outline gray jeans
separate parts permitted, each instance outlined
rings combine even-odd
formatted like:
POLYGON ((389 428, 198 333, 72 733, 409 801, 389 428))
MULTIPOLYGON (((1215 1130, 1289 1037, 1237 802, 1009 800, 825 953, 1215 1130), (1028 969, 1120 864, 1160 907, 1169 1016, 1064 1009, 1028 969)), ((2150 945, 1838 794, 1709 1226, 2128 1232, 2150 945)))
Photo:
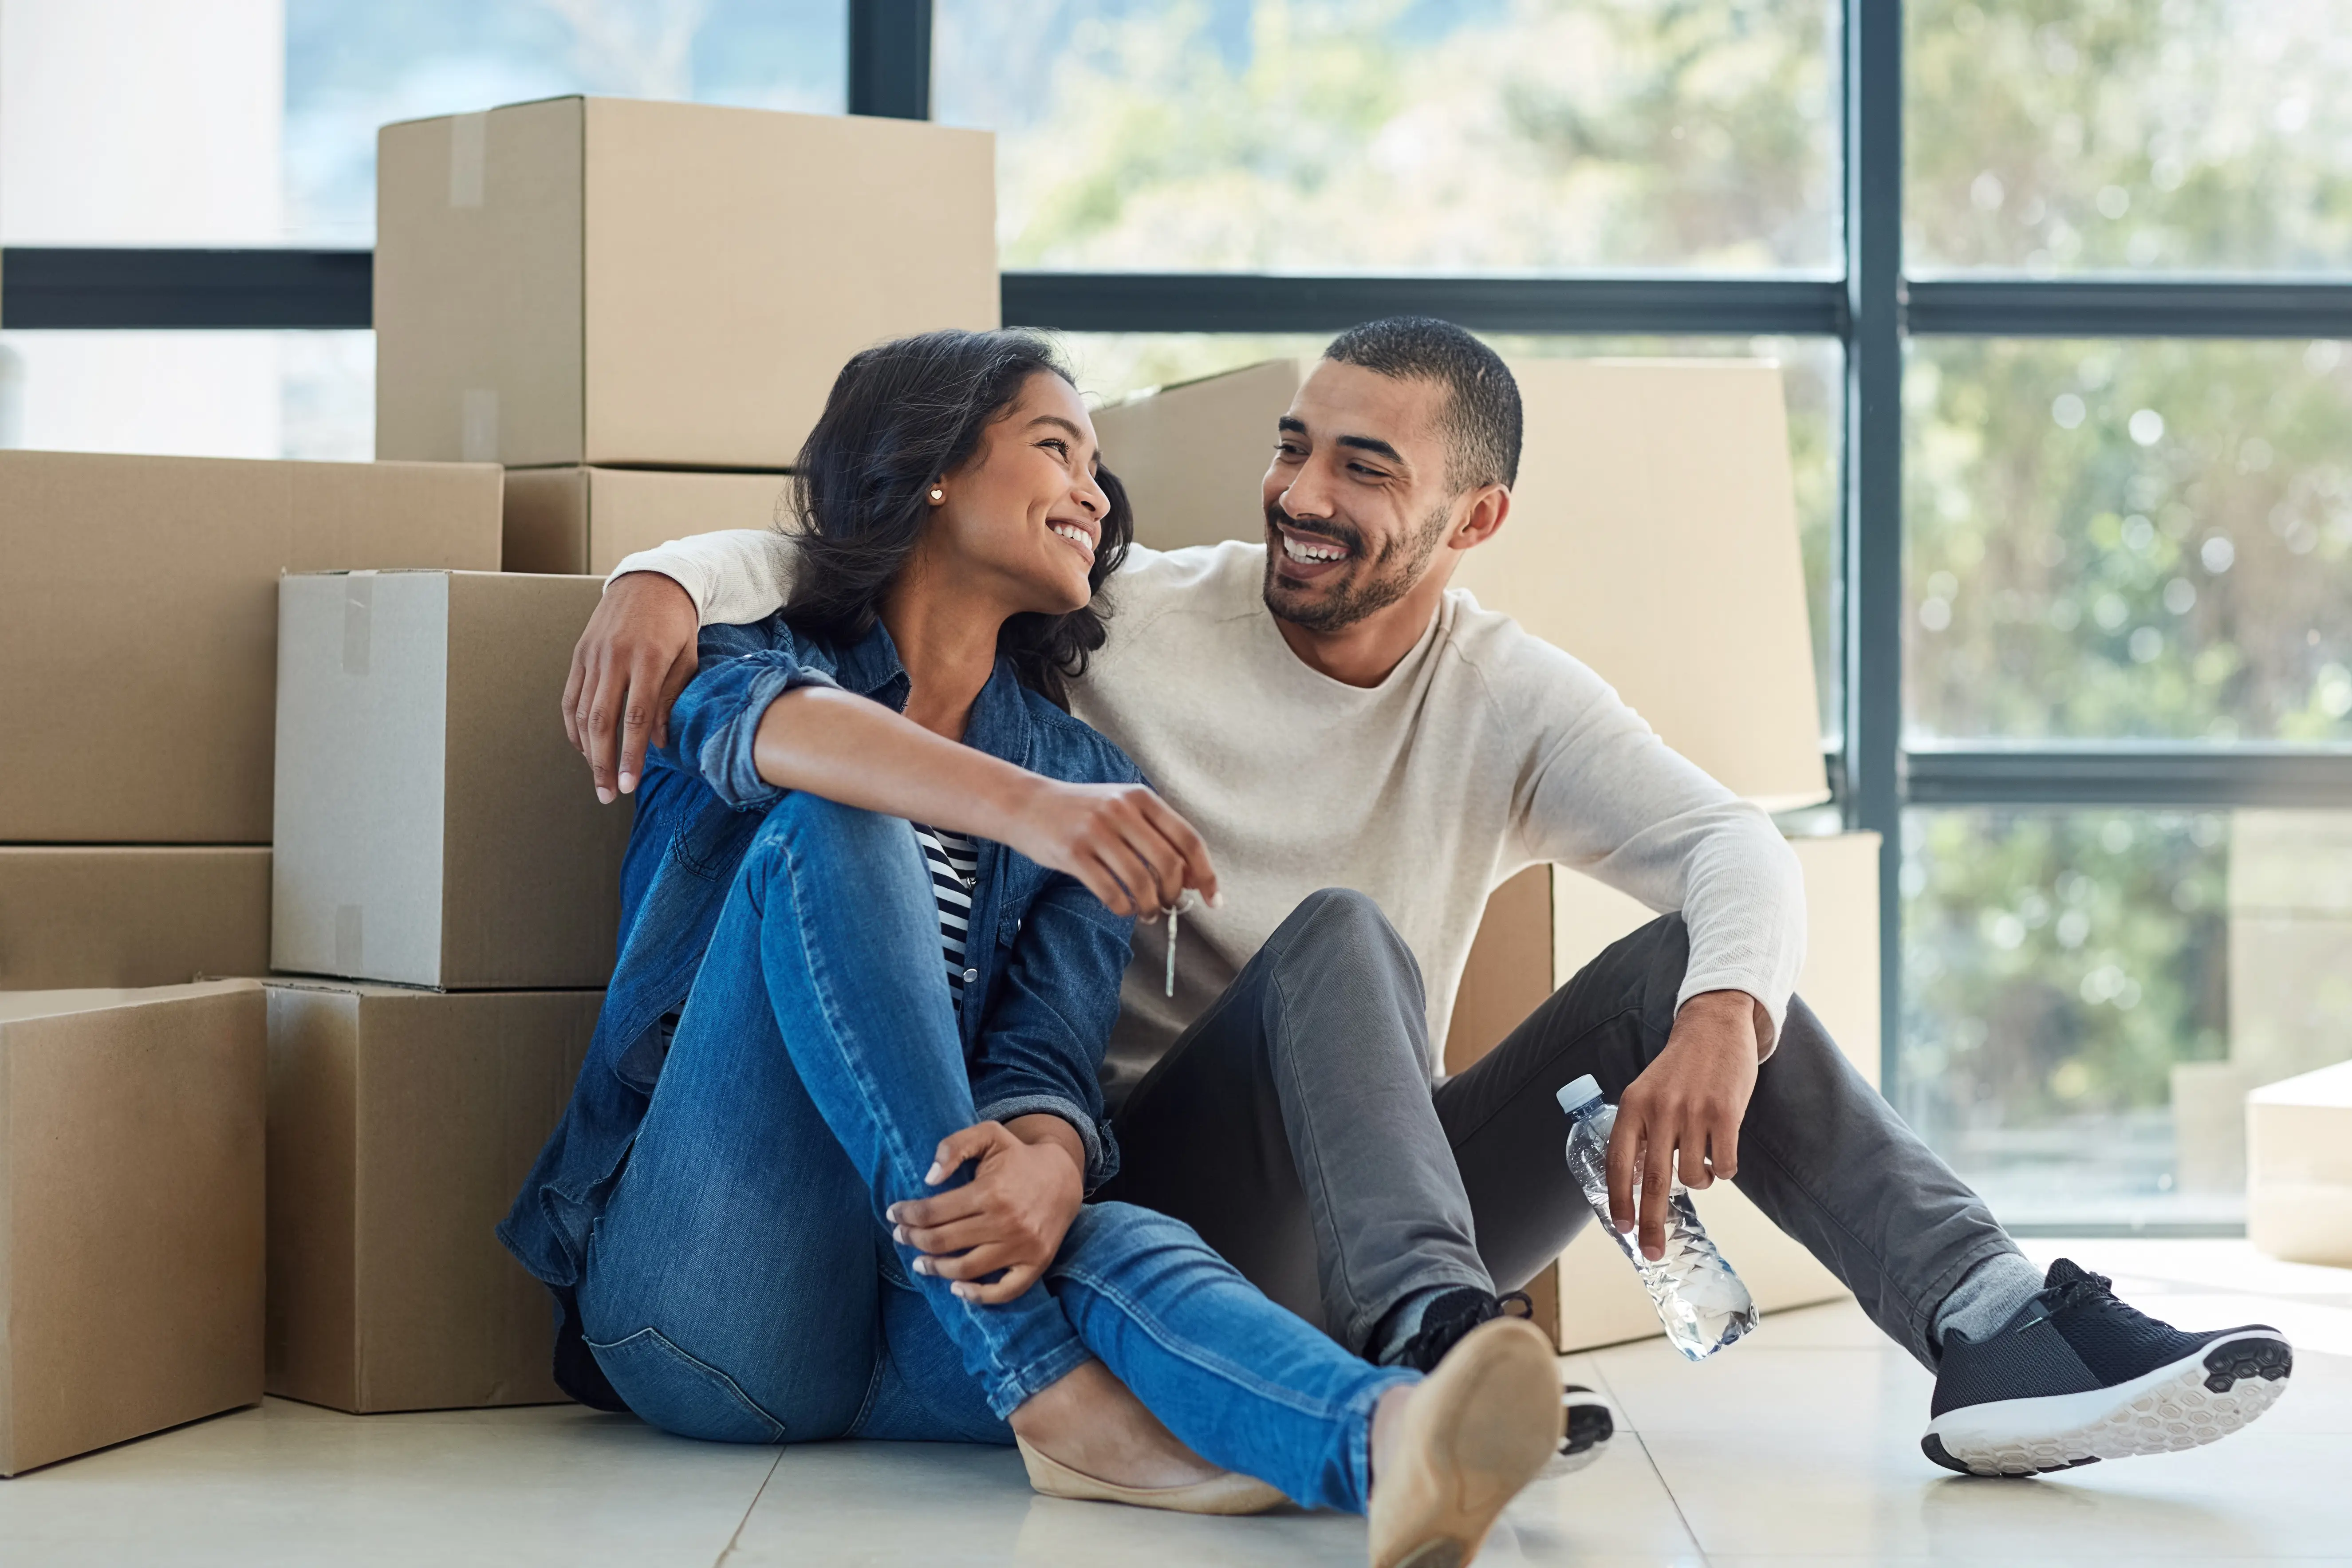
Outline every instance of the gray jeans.
MULTIPOLYGON (((1662 917, 1603 952, 1473 1068, 1433 1089, 1426 1079, 1423 989, 1413 955, 1368 897, 1329 889, 1305 900, 1115 1112, 1123 1171, 1102 1194, 1181 1217, 1267 1294, 1361 1352, 1391 1307, 1431 1286, 1517 1289, 1559 1254, 1591 1215, 1562 1157, 1567 1122, 1553 1096, 1561 1085, 1589 1072, 1613 1102, 1665 1046, 1687 957, 1687 932, 1679 916, 1662 917)), ((1762 1067, 1741 1131, 1738 1189, 1850 1287, 1874 1321, 1931 1369, 1936 1309, 1978 1261, 2014 1247, 1982 1203, 1855 1071, 1801 999, 1791 1002, 1777 1049, 1762 1067)))

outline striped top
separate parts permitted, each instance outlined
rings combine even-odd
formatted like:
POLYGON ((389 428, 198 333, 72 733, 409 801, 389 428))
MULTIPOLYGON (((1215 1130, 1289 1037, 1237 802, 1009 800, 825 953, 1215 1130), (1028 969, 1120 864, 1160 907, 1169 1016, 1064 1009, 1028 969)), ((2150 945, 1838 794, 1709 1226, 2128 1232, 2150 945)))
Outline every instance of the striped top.
POLYGON ((971 894, 977 874, 977 848, 972 838, 915 823, 914 830, 931 877, 939 912, 941 943, 951 999, 960 1011, 966 982, 976 973, 966 965, 965 948, 971 894))

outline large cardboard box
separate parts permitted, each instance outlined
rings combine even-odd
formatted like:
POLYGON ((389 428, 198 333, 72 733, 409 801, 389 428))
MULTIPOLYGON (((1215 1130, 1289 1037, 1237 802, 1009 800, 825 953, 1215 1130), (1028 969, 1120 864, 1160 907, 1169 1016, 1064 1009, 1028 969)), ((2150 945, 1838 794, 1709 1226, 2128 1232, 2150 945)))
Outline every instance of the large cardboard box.
MULTIPOLYGON (((1446 1039, 1447 1070, 1463 1070, 1501 1040, 1541 1000, 1612 942, 1655 917, 1634 900, 1564 868, 1538 867, 1504 884, 1490 899, 1446 1039)), ((1854 833, 1790 841, 1804 868, 1808 904, 1808 953, 1797 989, 1862 1075, 1874 1086, 1879 1074, 1878 835, 1854 833)), ((1561 1258, 1529 1287, 1540 1321, 1566 1352, 1646 1337, 1661 1331, 1646 1293, 1612 1239, 1597 1223, 1586 1226, 1561 1258)), ((1692 1194, 1701 1217, 1764 1311, 1772 1311, 1842 1299, 1846 1290, 1816 1259, 1767 1220, 1734 1185, 1726 1184, 1692 1194)))
POLYGON ((269 1118, 268 1391, 356 1413, 562 1401, 551 1379, 552 1325, 547 1291, 512 1259, 493 1235, 566 1103, 601 1007, 601 992, 440 994, 370 985, 274 982, 268 986, 269 1118))
POLYGON ((790 467, 846 357, 874 342, 935 328, 997 326, 992 137, 986 132, 886 118, 818 116, 692 104, 571 97, 386 126, 380 133, 373 316, 377 344, 377 455, 385 458, 496 460, 515 467, 587 463, 769 468, 790 467))
POLYGON ((0 846, 0 990, 155 986, 185 983, 201 977, 260 974, 268 964, 269 849, 260 847, 0 846))
POLYGON ((1777 812, 1828 799, 1784 401, 1779 367, 1763 362, 1531 360, 1514 363, 1525 409, 1525 447, 1508 521, 1490 542, 1465 554, 1454 583, 1591 666, 1679 752, 1738 794, 1777 812))
POLYGON ((524 573, 607 575, 626 555, 689 535, 718 531, 773 528, 785 515, 791 476, 781 474, 624 469, 576 467, 515 470, 507 475, 503 570, 524 573))
POLYGON ((1137 542, 1160 551, 1237 540, 1264 541, 1265 531, 1261 484, 1272 460, 1277 421, 1288 409, 1302 379, 1297 361, 1280 358, 1204 378, 1153 389, 1095 411, 1093 418, 1104 462, 1124 483, 1134 509, 1137 542))
POLYGON ((571 650, 599 599, 597 578, 464 573, 355 573, 287 577, 281 584, 277 789, 271 959, 274 969, 456 989, 602 987, 615 959, 620 863, 632 819, 628 805, 599 806, 582 763, 566 740, 558 709, 571 650))
POLYGON ((270 838, 276 582, 282 573, 340 568, 406 567, 494 570, 499 563, 501 475, 492 467, 257 461, 0 451, 0 842, 264 844, 270 838))
POLYGON ((2245 1099, 2248 1155, 2247 1215, 2249 1238, 2259 1250, 2290 1261, 2352 1268, 2352 1062, 2344 1062, 2253 1089, 2245 1099))
POLYGON ((265 1037, 261 988, 248 980, 139 990, 71 990, 0 994, 0 1475, 9 1475, 260 1400, 262 1392, 265 1037))

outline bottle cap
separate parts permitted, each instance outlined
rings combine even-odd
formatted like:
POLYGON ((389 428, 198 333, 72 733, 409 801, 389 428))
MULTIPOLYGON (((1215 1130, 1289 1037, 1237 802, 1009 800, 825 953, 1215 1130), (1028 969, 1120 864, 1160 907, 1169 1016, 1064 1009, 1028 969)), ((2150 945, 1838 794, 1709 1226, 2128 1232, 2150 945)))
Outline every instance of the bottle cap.
POLYGON ((1557 1098, 1563 1110, 1572 1115, 1603 1098, 1602 1092, 1594 1077, 1583 1074, 1558 1090, 1557 1098))

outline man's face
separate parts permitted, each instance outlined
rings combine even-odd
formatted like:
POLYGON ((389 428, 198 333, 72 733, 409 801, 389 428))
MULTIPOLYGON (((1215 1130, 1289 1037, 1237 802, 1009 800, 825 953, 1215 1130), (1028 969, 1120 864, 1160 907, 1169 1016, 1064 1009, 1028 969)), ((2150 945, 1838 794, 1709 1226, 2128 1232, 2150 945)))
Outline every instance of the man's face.
POLYGON ((1311 632, 1340 632, 1402 598, 1427 575, 1456 510, 1439 421, 1448 393, 1437 381, 1392 379, 1362 367, 1327 360, 1318 363, 1280 423, 1277 450, 1262 487, 1269 552, 1264 598, 1271 614, 1311 632))

